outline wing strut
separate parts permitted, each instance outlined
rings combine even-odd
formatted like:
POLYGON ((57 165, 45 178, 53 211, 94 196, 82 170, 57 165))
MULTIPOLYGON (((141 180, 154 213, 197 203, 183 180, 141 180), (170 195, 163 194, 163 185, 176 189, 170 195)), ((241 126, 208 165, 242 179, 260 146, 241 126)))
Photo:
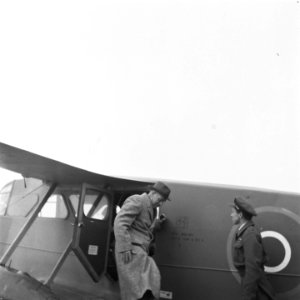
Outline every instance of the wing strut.
POLYGON ((64 252, 62 254, 55 266, 47 280, 46 279, 45 285, 50 285, 60 269, 68 255, 73 249, 72 244, 73 244, 73 240, 71 240, 68 245, 64 252))
POLYGON ((44 205, 55 189, 57 185, 56 183, 52 183, 48 191, 33 213, 28 220, 23 226, 15 239, 12 243, 8 248, 1 258, 0 263, 0 265, 5 265, 25 235, 30 228, 33 223, 44 205))

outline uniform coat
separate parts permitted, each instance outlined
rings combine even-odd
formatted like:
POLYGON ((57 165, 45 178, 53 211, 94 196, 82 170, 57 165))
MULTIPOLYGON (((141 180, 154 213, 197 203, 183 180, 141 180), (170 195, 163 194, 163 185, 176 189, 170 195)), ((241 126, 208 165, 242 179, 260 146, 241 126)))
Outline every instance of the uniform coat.
POLYGON ((141 298, 147 290, 151 290, 155 298, 159 298, 160 284, 160 273, 153 259, 148 254, 149 245, 153 237, 152 231, 154 226, 155 220, 154 210, 148 194, 145 193, 141 195, 133 195, 126 199, 120 211, 117 215, 114 222, 114 230, 116 242, 115 251, 122 300, 135 300, 141 298), (122 260, 122 252, 131 250, 133 259, 130 263, 124 264, 122 260))
POLYGON ((258 300, 265 299, 271 300, 275 299, 274 293, 270 284, 264 272, 264 264, 266 261, 266 255, 263 247, 261 235, 254 225, 253 221, 248 221, 242 228, 237 231, 233 247, 233 262, 241 277, 242 291, 242 300, 258 300))

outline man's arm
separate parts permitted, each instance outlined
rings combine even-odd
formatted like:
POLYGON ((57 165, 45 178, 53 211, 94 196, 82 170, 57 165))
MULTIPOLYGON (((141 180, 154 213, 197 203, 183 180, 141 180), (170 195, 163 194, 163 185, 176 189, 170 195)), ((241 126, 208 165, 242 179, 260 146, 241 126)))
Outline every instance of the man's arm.
POLYGON ((152 230, 154 234, 162 229, 163 225, 167 220, 167 218, 165 214, 161 214, 159 217, 159 219, 155 219, 155 220, 151 229, 152 230))
POLYGON ((245 259, 245 276, 243 280, 243 284, 242 299, 245 300, 255 300, 258 287, 258 279, 260 278, 262 270, 261 268, 262 258, 262 246, 259 242, 257 238, 257 234, 254 228, 250 227, 245 233, 243 237, 243 243, 245 259))

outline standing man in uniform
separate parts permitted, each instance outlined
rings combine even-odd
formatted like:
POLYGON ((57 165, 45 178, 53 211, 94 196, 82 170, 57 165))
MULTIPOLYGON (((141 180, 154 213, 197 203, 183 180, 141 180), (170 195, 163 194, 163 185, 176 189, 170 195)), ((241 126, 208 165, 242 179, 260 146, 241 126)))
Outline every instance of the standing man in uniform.
POLYGON ((242 295, 242 300, 274 300, 275 296, 272 287, 268 280, 264 271, 264 264, 266 261, 266 254, 262 242, 262 238, 260 233, 253 223, 252 218, 256 213, 254 209, 244 197, 236 197, 232 206, 231 216, 233 225, 238 225, 233 246, 233 262, 241 277, 242 295))
POLYGON ((163 182, 157 182, 150 187, 150 191, 141 195, 132 195, 126 199, 121 209, 117 215, 114 222, 114 230, 116 243, 115 252, 121 295, 122 300, 153 299, 158 299, 160 290, 160 272, 152 257, 148 256, 150 243, 153 238, 153 231, 156 226, 156 208, 160 206, 167 200, 169 200, 170 190, 163 182))

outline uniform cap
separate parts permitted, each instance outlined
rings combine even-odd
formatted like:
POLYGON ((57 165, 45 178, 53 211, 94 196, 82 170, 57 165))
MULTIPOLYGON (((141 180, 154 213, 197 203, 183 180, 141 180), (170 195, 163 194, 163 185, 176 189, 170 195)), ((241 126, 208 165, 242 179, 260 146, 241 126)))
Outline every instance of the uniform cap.
POLYGON ((162 195, 165 199, 170 201, 169 196, 171 191, 170 190, 165 184, 159 181, 157 182, 148 189, 153 190, 157 192, 162 195))
POLYGON ((234 199, 234 203, 233 206, 238 210, 246 213, 252 216, 256 216, 257 214, 252 206, 244 197, 240 196, 234 199))

